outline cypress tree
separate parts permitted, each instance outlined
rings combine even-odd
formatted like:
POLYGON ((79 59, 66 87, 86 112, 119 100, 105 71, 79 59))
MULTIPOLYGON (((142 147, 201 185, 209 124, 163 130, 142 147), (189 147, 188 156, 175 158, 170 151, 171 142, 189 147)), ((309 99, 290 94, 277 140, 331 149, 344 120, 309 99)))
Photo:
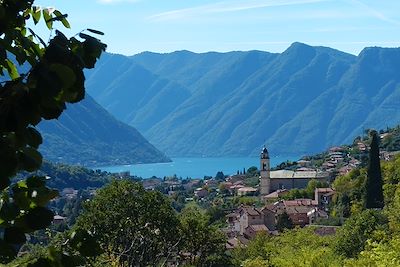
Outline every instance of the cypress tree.
POLYGON ((369 158, 366 185, 366 208, 370 209, 371 208, 383 208, 384 204, 383 193, 383 184, 381 172, 379 153, 379 141, 376 130, 371 132, 372 138, 369 154, 369 158))

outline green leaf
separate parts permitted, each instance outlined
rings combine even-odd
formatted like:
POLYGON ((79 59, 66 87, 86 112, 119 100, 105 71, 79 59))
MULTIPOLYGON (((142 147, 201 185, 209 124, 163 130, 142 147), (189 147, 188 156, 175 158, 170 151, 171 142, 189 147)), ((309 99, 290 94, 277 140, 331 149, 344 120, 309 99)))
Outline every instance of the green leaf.
POLYGON ((104 35, 104 33, 100 31, 92 29, 87 29, 88 31, 93 33, 96 34, 100 35, 104 35))
POLYGON ((54 20, 61 21, 64 26, 64 27, 69 28, 70 28, 70 25, 67 19, 65 19, 69 16, 66 14, 62 14, 60 11, 56 10, 55 9, 54 13, 56 17, 52 19, 54 20))
POLYGON ((33 6, 32 9, 31 14, 35 25, 39 22, 41 15, 41 7, 37 6, 33 6))
MULTIPOLYGON (((27 28, 30 33, 37 38, 38 38, 38 39, 43 46, 46 47, 46 44, 43 39, 34 32, 31 28, 27 28)), ((35 48, 34 47, 35 51, 36 52, 37 52, 35 48)))
POLYGON ((32 147, 37 149, 42 142, 43 141, 41 135, 36 129, 32 127, 28 127, 25 132, 26 143, 32 147))
POLYGON ((32 209, 24 216, 29 227, 33 230, 38 230, 43 229, 50 225, 52 221, 54 216, 53 212, 46 208, 42 207, 36 207, 32 209))
POLYGON ((102 52, 106 50, 106 45, 102 43, 97 39, 88 35, 80 33, 80 37, 86 39, 83 43, 83 53, 82 58, 84 61, 86 69, 87 68, 93 68, 97 60, 100 56, 102 52))
POLYGON ((11 244, 21 244, 25 242, 26 241, 26 237, 24 232, 20 229, 16 227, 8 227, 10 228, 6 228, 4 234, 4 241, 11 244))
POLYGON ((44 187, 46 182, 46 178, 42 176, 31 176, 26 179, 26 184, 28 188, 31 188, 44 187))
POLYGON ((65 103, 57 101, 54 99, 44 99, 43 101, 42 99, 40 110, 41 108, 41 116, 45 119, 47 120, 54 119, 58 118, 66 107, 65 104, 65 103))
POLYGON ((34 148, 31 147, 27 147, 18 152, 20 156, 20 161, 22 164, 22 169, 31 172, 36 170, 41 166, 42 160, 42 155, 34 148))
POLYGON ((75 83, 76 79, 75 73, 74 72, 71 68, 66 65, 57 63, 55 63, 50 65, 49 69, 57 74, 58 78, 62 81, 63 84, 62 85, 63 89, 67 89, 71 87, 75 83))
POLYGON ((68 267, 87 266, 87 262, 86 262, 85 258, 79 255, 71 255, 67 253, 63 252, 61 256, 61 266, 68 267))
POLYGON ((4 200, 0 200, 0 218, 4 220, 5 221, 9 221, 13 220, 19 215, 20 211, 17 205, 13 203, 5 202, 4 200))
POLYGON ((2 190, 6 188, 10 185, 10 179, 6 177, 0 177, 0 190, 2 190))
POLYGON ((12 80, 15 80, 20 77, 20 76, 14 63, 12 62, 8 59, 5 60, 6 64, 6 68, 9 75, 12 80))
POLYGON ((0 169, 0 189, 3 189, 8 186, 9 181, 7 181, 11 176, 15 174, 15 171, 18 165, 18 160, 14 148, 10 143, 9 139, 3 136, 4 137, 0 137, 0 152, 1 150, 0 157, 1 166, 0 169))
POLYGON ((52 9, 46 8, 47 9, 43 9, 42 13, 48 29, 52 29, 53 24, 52 17, 52 9))
POLYGON ((17 251, 11 245, 0 239, 0 263, 10 261, 17 256, 17 251))
POLYGON ((101 254, 101 250, 100 246, 95 237, 91 233, 86 230, 80 229, 75 230, 71 235, 70 242, 71 247, 77 250, 81 253, 82 256, 87 257, 91 257, 96 256, 101 254))
POLYGON ((12 187, 13 197, 15 202, 18 206, 20 209, 27 210, 29 209, 31 205, 31 201, 29 196, 28 193, 28 189, 26 184, 25 181, 20 181, 12 187))
POLYGON ((31 262, 27 264, 27 267, 54 267, 55 265, 55 263, 49 259, 47 258, 42 257, 40 258, 36 258, 34 262, 31 262))
POLYGON ((83 38, 81 39, 92 40, 92 39, 98 41, 98 39, 91 36, 87 34, 83 33, 79 33, 79 37, 83 38))
POLYGON ((32 201, 33 202, 37 205, 35 206, 43 207, 47 206, 48 202, 58 196, 58 192, 57 190, 53 190, 46 187, 42 187, 40 188, 39 188, 32 190, 29 191, 29 195, 32 201))

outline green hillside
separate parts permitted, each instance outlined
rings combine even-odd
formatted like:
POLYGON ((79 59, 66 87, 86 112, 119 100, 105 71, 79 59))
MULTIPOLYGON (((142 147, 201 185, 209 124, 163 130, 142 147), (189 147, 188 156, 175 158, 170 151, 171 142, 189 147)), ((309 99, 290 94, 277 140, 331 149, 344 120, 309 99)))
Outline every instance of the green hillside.
POLYGON ((171 156, 222 156, 255 155, 264 143, 270 148, 272 154, 289 154, 310 153, 322 150, 331 145, 351 142, 353 137, 362 133, 365 128, 384 128, 398 124, 400 120, 400 77, 398 73, 400 66, 400 49, 378 48, 365 48, 358 57, 326 47, 313 47, 299 43, 295 43, 280 55, 259 51, 197 54, 188 51, 160 54, 147 52, 130 57, 109 54, 105 55, 94 70, 87 73, 87 90, 98 102, 119 119, 135 127, 157 147, 171 156))
POLYGON ((166 162, 170 160, 167 156, 158 150, 151 144, 135 129, 117 120, 92 99, 88 94, 85 99, 79 103, 68 106, 66 111, 62 114, 58 120, 46 121, 42 121, 38 127, 43 137, 44 142, 41 146, 40 149, 45 159, 55 162, 59 162, 89 166, 160 162, 166 162))

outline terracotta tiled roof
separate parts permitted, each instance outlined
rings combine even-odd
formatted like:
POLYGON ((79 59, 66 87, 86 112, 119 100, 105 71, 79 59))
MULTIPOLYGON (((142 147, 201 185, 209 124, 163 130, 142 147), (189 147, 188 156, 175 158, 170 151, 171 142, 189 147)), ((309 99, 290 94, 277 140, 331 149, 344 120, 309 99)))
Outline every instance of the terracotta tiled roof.
POLYGON ((246 238, 245 237, 240 235, 240 236, 237 237, 237 238, 240 242, 241 244, 246 245, 250 242, 250 240, 246 238))
POLYGON ((306 214, 312 210, 313 210, 313 207, 307 206, 293 206, 291 207, 286 207, 285 209, 286 213, 290 215, 291 214, 306 214))
POLYGON ((286 193, 290 192, 286 189, 279 189, 263 197, 266 198, 278 198, 286 193))
POLYGON ((261 215, 261 211, 256 208, 252 207, 242 207, 239 212, 240 212, 240 214, 246 213, 251 216, 257 216, 261 215))
POLYGON ((234 237, 235 238, 228 239, 226 244, 226 248, 229 249, 233 249, 237 247, 239 247, 239 246, 241 243, 238 238, 234 237))
POLYGON ((256 188, 250 187, 241 187, 243 188, 239 188, 238 191, 241 192, 256 192, 257 190, 256 188))
POLYGON ((320 193, 323 193, 334 192, 334 189, 330 188, 316 188, 315 190, 320 193))
POLYGON ((261 232, 263 231, 268 232, 269 230, 266 225, 262 224, 257 224, 255 225, 249 225, 248 227, 252 228, 252 230, 254 230, 256 232, 261 232))
POLYGON ((284 200, 283 203, 285 207, 292 206, 311 206, 316 205, 316 202, 314 200, 310 199, 297 199, 293 200, 284 200))

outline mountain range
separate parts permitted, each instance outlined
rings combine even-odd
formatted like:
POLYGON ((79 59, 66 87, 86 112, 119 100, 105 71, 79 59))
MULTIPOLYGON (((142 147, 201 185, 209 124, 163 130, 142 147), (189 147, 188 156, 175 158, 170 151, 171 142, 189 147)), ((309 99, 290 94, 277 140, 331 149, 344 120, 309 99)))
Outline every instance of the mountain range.
POLYGON ((116 119, 105 110, 88 95, 86 95, 85 99, 78 103, 68 106, 58 120, 43 121, 37 126, 43 137, 43 144, 39 147, 44 158, 53 162, 58 162, 91 166, 117 165, 124 164, 142 163, 165 162, 171 161, 166 155, 158 150, 143 137, 136 129, 121 122, 116 119))
POLYGON ((87 90, 103 107, 120 120, 137 128, 150 142, 170 156, 223 156, 256 155, 264 144, 268 146, 272 154, 291 154, 310 153, 320 151, 332 145, 350 142, 366 128, 383 128, 400 123, 400 48, 366 48, 357 56, 325 47, 314 47, 300 43, 293 43, 284 53, 272 53, 257 51, 220 53, 213 52, 197 54, 186 50, 163 54, 146 52, 129 57, 115 54, 105 54, 93 70, 87 72, 87 90))

